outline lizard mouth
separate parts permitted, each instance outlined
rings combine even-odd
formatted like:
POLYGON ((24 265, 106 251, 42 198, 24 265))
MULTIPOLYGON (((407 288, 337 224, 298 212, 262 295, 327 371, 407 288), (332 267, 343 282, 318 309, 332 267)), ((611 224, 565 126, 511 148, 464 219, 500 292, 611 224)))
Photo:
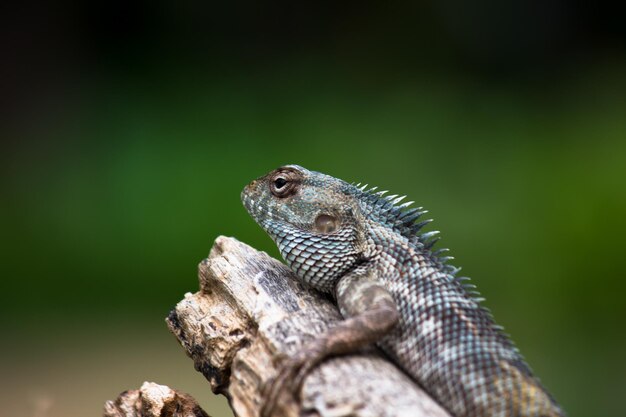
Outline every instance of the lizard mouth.
POLYGON ((254 214, 252 212, 253 206, 254 208, 255 203, 254 199, 251 197, 250 192, 250 184, 245 187, 244 188, 241 193, 241 199, 242 203, 246 209, 250 214, 254 214))

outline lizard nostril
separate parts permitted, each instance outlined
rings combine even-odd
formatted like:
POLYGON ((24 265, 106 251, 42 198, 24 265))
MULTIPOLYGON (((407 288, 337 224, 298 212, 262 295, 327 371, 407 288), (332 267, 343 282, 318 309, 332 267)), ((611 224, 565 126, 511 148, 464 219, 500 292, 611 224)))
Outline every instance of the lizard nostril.
POLYGON ((244 192, 247 193, 251 192, 254 188, 256 185, 257 180, 254 180, 244 187, 244 192))

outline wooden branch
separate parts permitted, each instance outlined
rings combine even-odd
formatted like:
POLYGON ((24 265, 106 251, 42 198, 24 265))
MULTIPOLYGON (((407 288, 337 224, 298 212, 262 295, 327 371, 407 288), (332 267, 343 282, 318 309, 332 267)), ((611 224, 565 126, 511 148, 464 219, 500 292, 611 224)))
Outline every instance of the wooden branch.
POLYGON ((210 417, 200 407, 192 397, 188 395, 174 390, 166 386, 148 382, 144 382, 140 389, 126 391, 120 394, 116 400, 106 402, 104 408, 104 417, 210 417))
MULTIPOLYGON (((301 285, 285 265, 254 249, 232 238, 218 237, 208 257, 199 266, 200 292, 187 295, 166 318, 168 325, 195 364, 195 368, 207 377, 213 391, 226 395, 234 412, 239 417, 257 416, 262 402, 259 391, 261 385, 275 375, 282 359, 298 351, 299 347, 323 332, 341 317, 330 299, 301 285)), ((358 354, 328 359, 308 376, 303 386, 301 401, 296 402, 286 394, 275 417, 318 416, 376 416, 451 417, 443 409, 406 375, 373 348, 358 354)))

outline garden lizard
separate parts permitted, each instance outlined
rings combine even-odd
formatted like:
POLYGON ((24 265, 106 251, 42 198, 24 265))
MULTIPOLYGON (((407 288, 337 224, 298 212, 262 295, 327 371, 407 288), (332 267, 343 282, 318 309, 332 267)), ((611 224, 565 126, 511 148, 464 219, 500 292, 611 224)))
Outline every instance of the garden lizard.
POLYGON ((284 260, 300 279, 309 286, 333 296, 344 319, 306 345, 294 356, 286 360, 275 379, 264 390, 266 397, 262 412, 263 417, 271 415, 284 389, 297 396, 305 376, 326 357, 354 352, 369 344, 376 344, 402 369, 453 415, 459 417, 564 417, 564 412, 533 374, 516 347, 497 324, 467 278, 457 276, 458 269, 448 264, 450 257, 444 255, 445 249, 434 249, 437 231, 423 233, 419 230, 431 220, 415 222, 426 211, 401 202, 404 198, 358 184, 351 184, 339 179, 295 165, 287 165, 253 181, 243 189, 242 203, 254 219, 275 241, 284 260))

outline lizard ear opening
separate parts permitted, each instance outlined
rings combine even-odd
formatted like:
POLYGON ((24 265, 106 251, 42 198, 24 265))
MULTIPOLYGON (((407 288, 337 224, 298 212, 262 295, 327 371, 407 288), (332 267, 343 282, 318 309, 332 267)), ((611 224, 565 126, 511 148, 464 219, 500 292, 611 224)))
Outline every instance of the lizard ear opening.
POLYGON ((318 232, 327 234, 335 231, 338 227, 339 222, 337 218, 327 214, 320 214, 315 220, 315 227, 318 232))

